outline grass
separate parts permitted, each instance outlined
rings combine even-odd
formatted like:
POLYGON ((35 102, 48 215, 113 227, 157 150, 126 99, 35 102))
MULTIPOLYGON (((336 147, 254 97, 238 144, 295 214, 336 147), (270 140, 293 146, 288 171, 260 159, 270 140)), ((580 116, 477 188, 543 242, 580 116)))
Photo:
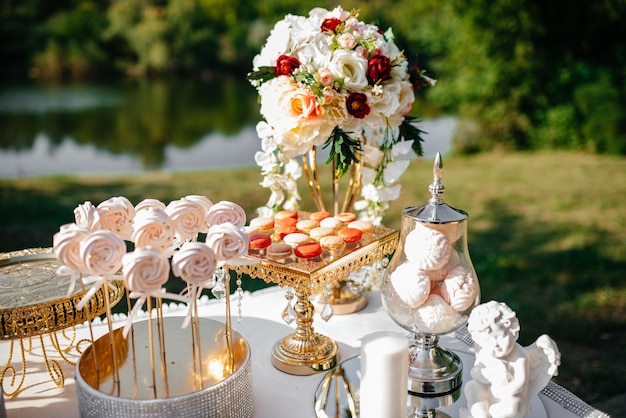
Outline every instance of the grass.
MULTIPOLYGON (((483 301, 496 300, 505 302, 517 312, 522 328, 519 342, 527 346, 543 333, 549 334, 558 344, 562 354, 562 361, 557 382, 592 404, 626 392, 626 209, 626 159, 613 157, 556 152, 487 154, 444 157, 445 202, 469 213, 469 249, 480 282, 483 301)), ((124 195, 134 203, 149 197, 167 202, 189 194, 205 195, 214 201, 229 200, 240 204, 252 218, 255 208, 265 203, 269 193, 258 185, 262 178, 255 167, 220 171, 165 173, 160 172, 128 176, 64 176, 0 181, 0 251, 51 245, 51 238, 61 224, 73 221, 73 208, 88 199, 95 204, 112 196, 124 195)), ((384 222, 387 227, 399 228, 402 208, 426 201, 432 177, 432 161, 420 161, 413 164, 402 179, 402 197, 390 207, 384 222)), ((313 209, 306 187, 302 181, 303 209, 313 209)), ((262 282, 255 280, 249 285, 264 286, 262 282)), ((322 178, 328 178, 328 172, 322 171, 322 178)))

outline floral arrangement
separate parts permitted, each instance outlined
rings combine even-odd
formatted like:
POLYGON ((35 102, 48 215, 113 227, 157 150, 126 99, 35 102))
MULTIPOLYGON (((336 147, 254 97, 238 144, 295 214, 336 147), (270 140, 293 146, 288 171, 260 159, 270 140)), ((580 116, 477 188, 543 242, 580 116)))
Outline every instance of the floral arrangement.
POLYGON ((226 264, 251 263, 243 258, 248 254, 249 236, 244 230, 246 215, 242 208, 235 203, 224 201, 213 204, 209 199, 203 196, 192 195, 170 202, 167 206, 158 200, 147 199, 134 206, 126 197, 113 197, 95 206, 89 201, 77 206, 74 211, 75 222, 61 226, 53 238, 53 249, 60 263, 59 274, 71 275, 70 294, 79 278, 89 289, 76 307, 82 309, 96 291, 114 280, 123 280, 131 299, 136 299, 124 330, 124 336, 128 333, 134 319, 148 298, 166 298, 189 304, 189 312, 183 325, 188 323, 193 313, 195 304, 203 289, 215 287, 218 283, 220 268, 226 264), (170 277, 170 272, 188 285, 181 294, 168 293, 164 287, 170 277))
POLYGON ((340 178, 355 163, 362 163, 362 200, 355 204, 355 209, 361 210, 361 218, 379 223, 389 202, 397 198, 400 192, 399 179, 415 155, 422 155, 420 131, 414 124, 415 118, 408 115, 414 101, 416 90, 436 83, 417 67, 410 68, 404 53, 397 47, 391 29, 384 33, 377 26, 360 22, 356 11, 348 12, 338 6, 331 11, 320 8, 311 9, 308 17, 291 15, 276 23, 260 53, 253 60, 253 70, 247 77, 257 89, 260 97, 260 112, 264 119, 257 126, 257 133, 262 140, 262 150, 254 156, 265 177, 261 185, 271 190, 270 199, 260 213, 288 209, 298 209, 299 199, 296 183, 303 171, 294 158, 319 146, 329 149, 328 164, 334 159, 336 172, 340 178))

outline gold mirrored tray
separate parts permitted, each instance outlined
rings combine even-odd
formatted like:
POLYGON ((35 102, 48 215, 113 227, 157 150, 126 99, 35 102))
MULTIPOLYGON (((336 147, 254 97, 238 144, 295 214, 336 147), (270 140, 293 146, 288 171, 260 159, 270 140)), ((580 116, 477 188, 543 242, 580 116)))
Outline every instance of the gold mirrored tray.
MULTIPOLYGON (((82 310, 75 309, 77 304, 88 290, 77 283, 73 292, 68 296, 67 294, 71 279, 69 275, 59 275, 56 270, 61 266, 51 248, 34 248, 0 254, 0 338, 6 340, 30 337, 68 328, 92 319, 105 312, 104 294, 102 288, 98 290, 90 301, 82 310)), ((124 293, 123 282, 117 281, 108 289, 112 304, 118 303, 124 293)))
POLYGON ((60 264, 51 248, 32 248, 8 253, 0 253, 0 341, 5 340, 9 344, 8 359, 2 359, 4 366, 0 371, 0 380, 3 394, 10 398, 16 396, 22 391, 29 370, 26 354, 35 351, 33 340, 39 340, 39 348, 52 383, 59 388, 64 386, 64 375, 58 361, 48 355, 44 336, 48 337, 55 354, 62 360, 71 365, 75 364, 68 355, 71 350, 76 349, 82 341, 77 341, 74 326, 87 322, 104 313, 106 309, 105 298, 109 298, 111 306, 119 302, 125 293, 122 281, 113 281, 110 286, 104 286, 98 289, 81 311, 75 307, 90 288, 77 281, 74 291, 67 295, 72 277, 56 273, 60 264))
MULTIPOLYGON (((248 274, 254 278, 259 278, 270 283, 278 284, 279 286, 297 288, 304 284, 313 293, 322 291, 325 285, 335 283, 346 278, 352 273, 392 253, 398 244, 398 231, 386 227, 376 226, 372 234, 363 239, 358 245, 347 248, 340 257, 331 257, 324 253, 321 257, 310 260, 300 260, 286 263, 260 258, 258 263, 244 266, 231 266, 232 269, 240 273, 248 274)), ((256 257, 248 256, 255 259, 256 257)))

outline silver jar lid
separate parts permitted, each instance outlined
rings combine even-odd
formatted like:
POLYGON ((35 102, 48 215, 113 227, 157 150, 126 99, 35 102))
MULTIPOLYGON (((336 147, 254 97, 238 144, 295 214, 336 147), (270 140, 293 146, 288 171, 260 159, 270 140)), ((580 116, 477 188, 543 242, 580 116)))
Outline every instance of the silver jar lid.
POLYGON ((466 212, 449 206, 444 202, 441 196, 444 192, 445 188, 441 182, 443 167, 442 159, 439 151, 436 155, 433 168, 433 174, 434 178, 433 183, 428 187, 432 197, 424 204, 417 206, 409 207, 403 210, 403 215, 414 219, 423 223, 428 223, 441 224, 459 222, 466 220, 469 216, 466 212))

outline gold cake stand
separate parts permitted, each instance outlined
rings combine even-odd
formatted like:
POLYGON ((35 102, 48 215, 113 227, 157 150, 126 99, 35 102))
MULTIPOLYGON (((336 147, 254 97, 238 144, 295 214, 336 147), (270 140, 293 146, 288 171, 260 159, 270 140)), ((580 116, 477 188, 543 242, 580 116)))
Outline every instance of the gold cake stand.
POLYGON ((229 266, 233 270, 267 282, 294 289, 296 298, 295 309, 296 331, 275 343, 272 352, 272 365, 285 373, 296 375, 308 375, 328 370, 337 364, 338 352, 337 343, 332 339, 313 330, 313 316, 315 309, 310 299, 311 295, 322 292, 327 285, 333 285, 345 279, 352 273, 393 253, 398 244, 398 232, 388 228, 376 226, 372 235, 364 244, 348 249, 340 258, 323 257, 309 261, 300 260, 292 263, 276 262, 263 258, 256 264, 245 266, 229 266))
POLYGON ((48 336, 53 347, 63 361, 71 365, 75 365, 66 354, 74 348, 78 349, 79 344, 87 341, 75 341, 74 326, 91 320, 105 312, 105 296, 109 297, 112 304, 119 302, 125 292, 122 282, 114 281, 112 287, 108 287, 108 296, 101 287, 81 311, 75 307, 88 290, 77 283, 74 292, 68 296, 70 277, 57 274, 57 269, 61 266, 51 248, 34 248, 0 254, 0 340, 10 341, 9 357, 0 371, 0 379, 4 395, 10 398, 18 395, 22 389, 27 373, 26 352, 32 351, 34 338, 38 337, 44 361, 52 382, 58 387, 63 387, 64 381, 63 372, 57 360, 48 357, 43 337, 48 336), (12 364, 13 358, 17 353, 23 366, 20 374, 12 364), (61 344, 57 331, 66 340, 61 344))

